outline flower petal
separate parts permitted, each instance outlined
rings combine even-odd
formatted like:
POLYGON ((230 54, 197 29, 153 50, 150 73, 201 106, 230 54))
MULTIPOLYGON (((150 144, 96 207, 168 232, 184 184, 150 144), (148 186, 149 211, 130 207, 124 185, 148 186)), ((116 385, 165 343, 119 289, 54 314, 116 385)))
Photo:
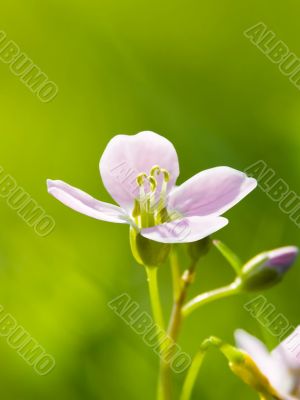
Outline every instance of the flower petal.
MULTIPOLYGON (((162 168, 168 170, 171 175, 170 181, 167 186, 169 190, 173 187, 179 174, 179 167, 177 153, 172 143, 165 138, 155 133, 149 131, 145 131, 134 135, 119 135, 114 137, 108 144, 100 160, 100 173, 104 184, 107 190, 115 201, 127 210, 132 208, 134 199, 138 196, 139 190, 136 181, 137 175, 144 172, 148 175, 153 166, 158 165, 162 168)), ((158 176, 158 184, 161 185, 162 175, 158 176)))
POLYGON ((244 331, 240 329, 235 331, 235 336, 236 342, 238 347, 246 352, 255 362, 264 374, 268 377, 270 364, 272 361, 269 351, 266 347, 260 340, 244 331))
POLYGON ((224 227, 228 222, 227 218, 219 217, 186 217, 149 228, 142 229, 141 235, 147 238, 158 242, 167 243, 184 243, 193 242, 204 238, 224 227))
POLYGON ((107 203, 99 201, 82 191, 76 188, 71 186, 64 182, 59 180, 47 180, 48 192, 64 204, 74 210, 93 218, 105 221, 119 223, 129 223, 129 217, 120 207, 107 203))
POLYGON ((282 363, 272 357, 265 345, 259 340, 255 337, 242 330, 235 331, 235 336, 236 342, 238 347, 246 352, 253 360, 261 371, 268 379, 272 386, 280 393, 288 393, 291 387, 292 383, 291 377, 285 364, 282 363))
POLYGON ((168 207, 178 211, 186 216, 196 216, 220 215, 232 207, 241 200, 257 186, 257 181, 253 178, 248 178, 246 174, 232 168, 223 166, 210 169, 200 172, 178 187, 173 190, 169 197, 169 203, 168 207))
POLYGON ((297 370, 299 377, 300 365, 300 352, 299 348, 300 342, 300 326, 298 326, 291 335, 290 335, 273 350, 271 354, 276 358, 280 360, 281 362, 286 364, 290 370, 297 370))
POLYGON ((299 252, 299 249, 295 246, 287 246, 279 248, 270 251, 267 253, 268 257, 267 266, 276 268, 281 272, 285 272, 294 262, 299 252))

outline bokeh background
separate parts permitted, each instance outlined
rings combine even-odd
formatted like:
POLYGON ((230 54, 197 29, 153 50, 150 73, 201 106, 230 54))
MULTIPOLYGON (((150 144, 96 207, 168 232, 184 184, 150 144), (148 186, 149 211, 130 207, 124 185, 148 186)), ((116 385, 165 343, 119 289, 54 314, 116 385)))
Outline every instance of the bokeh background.
MULTIPOLYGON (((299 177, 300 157, 300 93, 259 50, 243 36, 243 31, 261 20, 300 57, 299 2, 290 0, 283 2, 225 0, 208 2, 167 0, 163 2, 72 0, 15 0, 1 4, 1 27, 59 87, 59 94, 51 103, 43 104, 11 73, 7 65, 0 63, 0 88, 1 131, 0 164, 56 221, 56 229, 46 238, 39 238, 2 199, 0 203, 0 303, 55 357, 57 366, 48 376, 40 377, 0 337, 0 377, 1 397, 6 400, 61 399, 67 400, 126 399, 155 399, 158 358, 107 306, 106 302, 126 291, 146 310, 150 310, 144 269, 136 264, 130 252, 127 227, 101 222, 73 212, 48 195, 45 184, 46 178, 62 179, 105 201, 111 201, 99 178, 98 162, 107 142, 118 133, 133 134, 143 130, 153 130, 169 138, 177 148, 181 166, 180 182, 203 169, 220 165, 228 165, 241 170, 262 158, 296 193, 300 193, 299 177)), ((244 261, 261 250, 289 244, 300 245, 299 230, 262 191, 258 189, 226 215, 231 221, 227 227, 215 235, 237 251, 244 261)), ((277 343, 242 307, 250 297, 243 296, 210 305, 195 313, 186 322, 180 340, 183 349, 192 354, 207 335, 215 334, 232 343, 234 330, 240 327, 265 339, 271 348, 277 343)), ((198 379, 192 399, 255 399, 257 395, 231 374, 222 355, 211 351, 198 379)), ((299 305, 300 267, 299 262, 281 284, 266 292, 267 299, 296 326, 300 320, 299 305)), ((197 280, 190 295, 231 282, 233 274, 217 251, 213 250, 199 267, 197 280)), ((166 265, 160 269, 160 287, 166 312, 170 310, 170 267, 166 265)), ((175 376, 176 394, 184 376, 175 376)))

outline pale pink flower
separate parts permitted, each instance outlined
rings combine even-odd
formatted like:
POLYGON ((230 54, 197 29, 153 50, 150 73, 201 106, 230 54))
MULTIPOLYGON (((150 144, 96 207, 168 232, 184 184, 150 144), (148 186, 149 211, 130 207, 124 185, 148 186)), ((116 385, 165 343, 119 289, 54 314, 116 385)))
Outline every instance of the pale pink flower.
POLYGON ((262 342, 253 336, 242 330, 237 330, 235 333, 236 342, 238 347, 249 355, 256 364, 260 371, 268 380, 271 385, 278 394, 278 397, 282 400, 291 400, 300 399, 300 326, 298 326, 293 333, 289 336, 278 346, 274 350, 270 352, 262 342))
POLYGON ((95 199, 84 192, 58 180, 48 180, 48 191, 64 204, 77 211, 97 219, 110 222, 131 224, 143 237, 159 242, 167 243, 190 242, 200 240, 225 226, 229 221, 220 216, 236 204, 255 188, 257 184, 255 179, 247 177, 244 173, 224 166, 208 169, 197 174, 179 186, 175 186, 179 173, 179 167, 177 153, 172 143, 165 138, 153 132, 146 131, 133 135, 117 135, 108 144, 100 160, 100 172, 104 185, 111 196, 119 206, 106 203, 95 199))

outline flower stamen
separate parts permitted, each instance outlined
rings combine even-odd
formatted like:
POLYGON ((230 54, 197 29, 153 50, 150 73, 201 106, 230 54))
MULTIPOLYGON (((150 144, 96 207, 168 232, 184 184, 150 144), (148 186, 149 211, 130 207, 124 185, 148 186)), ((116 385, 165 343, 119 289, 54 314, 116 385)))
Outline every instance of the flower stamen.
POLYGON ((139 196, 136 200, 133 212, 133 217, 140 228, 145 227, 153 226, 166 220, 166 209, 167 187, 170 180, 170 174, 166 169, 162 168, 157 164, 150 169, 150 175, 147 175, 144 171, 137 176, 136 181, 139 188, 139 196), (163 175, 158 196, 156 195, 158 188, 158 181, 157 176, 161 174, 163 175))
POLYGON ((146 178, 147 180, 147 174, 143 172, 144 173, 141 173, 137 176, 136 181, 139 187, 143 186, 145 181, 146 178))
POLYGON ((161 169, 160 171, 164 174, 164 182, 168 183, 170 179, 171 175, 170 174, 166 169, 162 168, 161 169))
POLYGON ((147 199, 145 191, 145 182, 148 178, 147 174, 143 172, 138 175, 136 179, 137 184, 139 187, 139 198, 138 200, 140 208, 139 211, 140 214, 137 219, 138 220, 138 224, 141 228, 146 222, 147 206, 147 199))
POLYGON ((161 171, 161 169, 159 165, 156 165, 152 167, 150 171, 150 175, 154 177, 155 177, 156 174, 159 175, 161 171))
POLYGON ((157 188, 157 181, 154 177, 150 175, 150 176, 147 177, 148 181, 149 181, 151 193, 155 193, 155 192, 157 188))
POLYGON ((165 222, 167 214, 166 206, 167 198, 167 189, 168 183, 170 180, 170 174, 166 169, 162 168, 161 167, 160 172, 164 175, 161 188, 160 196, 158 204, 157 223, 160 223, 165 222))
POLYGON ((148 225, 150 226, 155 225, 155 212, 156 206, 155 208, 156 197, 157 181, 154 177, 154 176, 151 175, 147 177, 150 185, 150 193, 147 195, 149 196, 147 204, 148 220, 148 225))

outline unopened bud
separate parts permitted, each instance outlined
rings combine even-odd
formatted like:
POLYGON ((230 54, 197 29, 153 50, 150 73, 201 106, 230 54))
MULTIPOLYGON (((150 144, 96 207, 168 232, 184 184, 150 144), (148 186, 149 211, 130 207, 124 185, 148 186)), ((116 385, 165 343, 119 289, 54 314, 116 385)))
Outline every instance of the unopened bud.
POLYGON ((265 377, 256 364, 248 354, 242 350, 223 341, 218 338, 214 337, 210 337, 204 341, 201 347, 202 351, 206 351, 208 347, 212 346, 218 348, 223 354, 227 358, 229 366, 232 372, 237 376, 245 383, 250 386, 254 389, 261 394, 265 396, 261 398, 268 399, 275 398, 279 400, 277 393, 274 389, 270 384, 268 379, 265 377))
POLYGON ((242 282, 241 284, 241 288, 248 291, 252 291, 261 290, 272 286, 280 281, 296 259, 298 252, 298 248, 294 246, 288 246, 261 253, 250 260, 243 266, 240 277, 242 282))

